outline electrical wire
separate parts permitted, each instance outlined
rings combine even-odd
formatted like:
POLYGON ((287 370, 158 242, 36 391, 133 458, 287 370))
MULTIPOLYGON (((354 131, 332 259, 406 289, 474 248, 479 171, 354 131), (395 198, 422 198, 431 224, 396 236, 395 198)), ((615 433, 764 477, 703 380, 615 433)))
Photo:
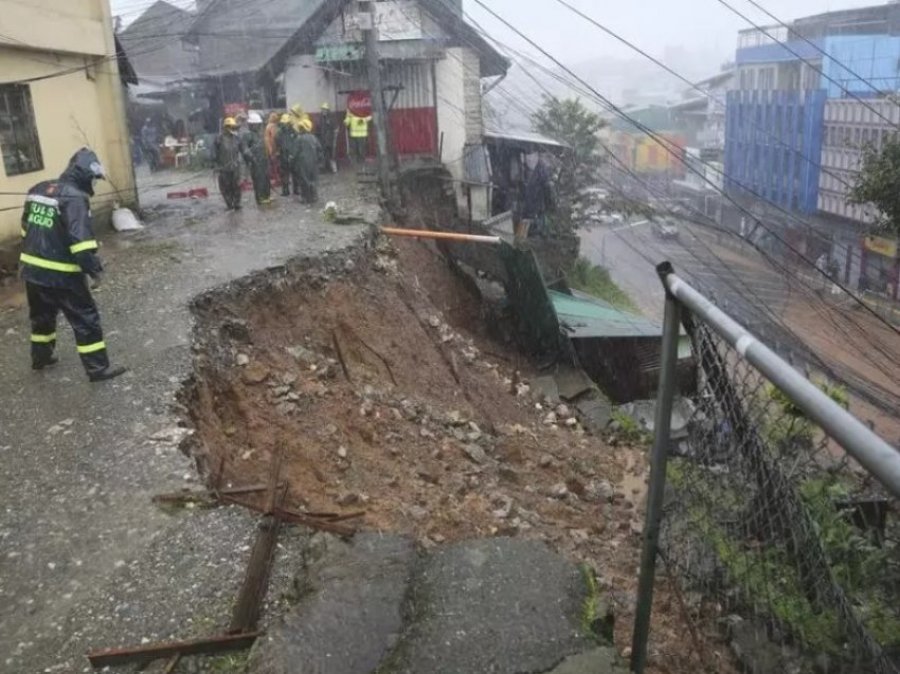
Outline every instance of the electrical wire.
POLYGON ((560 61, 504 18, 489 7, 481 0, 474 1, 539 51, 546 57, 592 92, 608 109, 627 121, 653 139, 674 158, 685 166, 687 170, 693 173, 718 192, 727 200, 790 250, 813 269, 840 288, 862 308, 899 335, 900 329, 892 325, 845 286, 826 271, 820 269, 799 250, 766 225, 758 218, 682 157, 678 147, 626 113, 573 72, 560 61))
POLYGON ((838 81, 828 75, 820 68, 805 58, 786 43, 773 36, 764 28, 760 26, 725 0, 714 0, 741 18, 757 30, 779 45, 828 81, 835 85, 850 98, 855 100, 891 126, 900 128, 898 124, 889 119, 863 99, 858 96, 845 87, 838 81))
POLYGON ((876 87, 865 78, 827 52, 817 45, 814 41, 810 40, 805 36, 776 16, 755 0, 745 0, 750 4, 787 30, 791 34, 795 35, 825 57, 826 57, 838 65, 855 79, 866 85, 875 93, 883 96, 886 92, 876 87))

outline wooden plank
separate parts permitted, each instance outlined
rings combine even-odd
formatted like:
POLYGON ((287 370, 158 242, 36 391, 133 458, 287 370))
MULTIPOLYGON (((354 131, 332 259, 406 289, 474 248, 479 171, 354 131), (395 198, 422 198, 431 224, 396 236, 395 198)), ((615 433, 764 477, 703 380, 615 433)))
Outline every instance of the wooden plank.
POLYGON ((271 570, 273 564, 281 520, 273 514, 283 504, 287 491, 287 484, 279 488, 279 482, 284 451, 279 445, 272 458, 264 517, 259 522, 257 534, 248 564, 244 580, 233 608, 231 621, 229 627, 229 633, 238 633, 254 630, 258 623, 263 603, 268 587, 271 570))
POLYGON ((260 521, 243 582, 234 605, 228 633, 238 633, 254 629, 258 623, 267 589, 281 521, 274 515, 265 515, 260 521))
POLYGON ((248 633, 225 635, 191 640, 159 643, 119 649, 103 649, 89 652, 87 656, 90 663, 96 669, 107 667, 148 662, 169 658, 179 655, 203 655, 245 650, 251 647, 262 632, 252 632, 248 633))
POLYGON ((335 534, 344 537, 352 537, 357 532, 354 528, 340 523, 334 520, 327 520, 310 517, 305 514, 283 509, 277 509, 276 514, 278 518, 290 523, 297 524, 313 529, 319 530, 335 534))

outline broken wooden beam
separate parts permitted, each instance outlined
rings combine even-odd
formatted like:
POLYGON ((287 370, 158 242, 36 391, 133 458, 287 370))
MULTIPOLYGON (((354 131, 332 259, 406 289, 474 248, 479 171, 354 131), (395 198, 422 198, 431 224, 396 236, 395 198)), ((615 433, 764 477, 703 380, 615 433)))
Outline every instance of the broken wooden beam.
POLYGON ((229 633, 240 633, 256 629, 260 616, 264 599, 267 592, 281 521, 273 513, 282 506, 289 485, 279 483, 284 451, 280 445, 272 456, 264 516, 259 522, 256 536, 243 582, 235 602, 229 627, 229 633))
POLYGON ((250 632, 241 634, 233 634, 190 640, 159 643, 126 648, 106 649, 91 651, 87 656, 94 669, 130 664, 146 663, 161 659, 172 658, 177 655, 208 655, 249 649, 262 632, 250 632))
POLYGON ((265 515, 259 522, 257 534, 251 553, 244 579, 233 608, 231 620, 228 633, 241 633, 256 628, 260 617, 262 606, 267 590, 280 527, 280 519, 272 515, 265 515))
POLYGON ((252 485, 248 486, 201 491, 185 490, 178 492, 160 494, 153 496, 152 501, 159 504, 180 505, 194 504, 212 507, 228 499, 222 498, 231 496, 244 495, 263 491, 267 489, 268 485, 252 485))
POLYGON ((351 537, 356 534, 356 530, 352 527, 344 525, 333 519, 323 519, 312 517, 301 513, 279 508, 275 513, 278 518, 290 523, 305 526, 309 528, 323 531, 345 537, 351 537))

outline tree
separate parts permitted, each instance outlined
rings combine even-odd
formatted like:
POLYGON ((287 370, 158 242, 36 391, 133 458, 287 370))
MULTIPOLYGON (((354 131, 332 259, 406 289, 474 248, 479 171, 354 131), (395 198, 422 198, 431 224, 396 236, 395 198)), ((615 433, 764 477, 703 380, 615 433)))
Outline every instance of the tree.
POLYGON ((533 128, 538 132, 568 145, 573 150, 566 155, 561 170, 559 188, 560 200, 573 206, 579 202, 581 192, 584 188, 596 185, 597 180, 596 176, 603 161, 599 153, 600 143, 598 132, 606 126, 606 122, 598 115, 585 107, 579 99, 560 99, 554 96, 544 95, 541 107, 532 117, 533 128))
POLYGON ((900 136, 893 134, 885 143, 880 152, 871 144, 864 147, 861 169, 848 196, 848 202, 861 205, 872 204, 877 210, 877 226, 895 236, 900 237, 900 136))

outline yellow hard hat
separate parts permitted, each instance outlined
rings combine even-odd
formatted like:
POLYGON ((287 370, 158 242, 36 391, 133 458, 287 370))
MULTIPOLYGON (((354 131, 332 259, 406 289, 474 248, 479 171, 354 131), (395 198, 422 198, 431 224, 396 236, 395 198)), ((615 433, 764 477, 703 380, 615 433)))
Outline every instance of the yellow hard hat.
POLYGON ((321 106, 321 109, 324 110, 330 110, 330 106, 329 103, 325 102, 323 102, 321 106))
POLYGON ((296 117, 301 117, 305 114, 302 107, 299 103, 291 106, 291 111, 296 117))
POLYGON ((299 125, 300 129, 306 132, 311 132, 313 127, 311 120, 307 119, 303 119, 299 125))
POLYGON ((233 117, 227 117, 224 119, 223 126, 226 127, 235 127, 238 125, 236 119, 233 117))
POLYGON ((289 114, 285 113, 281 115, 280 119, 280 123, 285 124, 287 124, 291 122, 291 117, 289 114))

